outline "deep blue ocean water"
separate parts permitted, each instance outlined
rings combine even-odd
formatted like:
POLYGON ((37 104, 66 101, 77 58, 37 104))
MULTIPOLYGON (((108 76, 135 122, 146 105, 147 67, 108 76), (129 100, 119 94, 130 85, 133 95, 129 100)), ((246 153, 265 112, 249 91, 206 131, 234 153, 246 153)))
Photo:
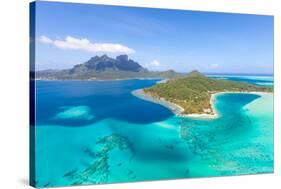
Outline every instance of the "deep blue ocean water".
POLYGON ((214 176, 235 175, 273 172, 273 94, 249 94, 233 93, 217 95, 215 99, 215 107, 221 116, 216 119, 201 119, 177 117, 169 110, 161 105, 139 99, 131 94, 133 90, 154 85, 158 80, 126 80, 122 81, 36 81, 36 149, 36 183, 38 187, 121 182, 214 176))
POLYGON ((161 121, 173 115, 169 110, 161 106, 147 102, 135 97, 131 93, 131 91, 141 88, 143 88, 154 85, 156 81, 154 80, 126 80, 122 81, 41 81, 37 82, 37 111, 39 116, 35 117, 38 125, 50 125, 57 124, 67 126, 80 126, 87 125, 94 122, 98 122, 104 119, 109 118, 140 124, 150 123, 152 122, 161 121), (55 119, 55 115, 60 112, 65 108, 76 107, 82 107, 85 106, 90 107, 90 112, 93 116, 92 119, 55 119))

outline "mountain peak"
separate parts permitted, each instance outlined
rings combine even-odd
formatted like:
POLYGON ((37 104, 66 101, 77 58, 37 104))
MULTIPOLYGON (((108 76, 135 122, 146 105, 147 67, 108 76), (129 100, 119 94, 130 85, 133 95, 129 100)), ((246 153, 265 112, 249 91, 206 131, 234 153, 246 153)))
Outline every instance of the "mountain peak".
POLYGON ((96 56, 90 58, 89 61, 93 61, 99 58, 100 57, 96 55, 96 56))
POLYGON ((121 61, 128 61, 129 59, 128 60, 128 55, 118 55, 120 56, 116 56, 116 60, 121 61))
POLYGON ((100 59, 104 60, 113 59, 109 57, 105 54, 101 56, 100 59))
POLYGON ((108 70, 123 71, 127 71, 138 72, 142 70, 146 70, 143 67, 136 62, 128 58, 128 55, 120 55, 115 58, 115 59, 110 57, 105 54, 101 56, 95 56, 91 58, 86 62, 82 64, 77 65, 72 68, 72 73, 75 73, 75 71, 83 70, 90 71, 104 71, 108 70))
POLYGON ((202 73, 197 70, 194 70, 192 71, 187 75, 192 77, 197 76, 204 76, 202 73))

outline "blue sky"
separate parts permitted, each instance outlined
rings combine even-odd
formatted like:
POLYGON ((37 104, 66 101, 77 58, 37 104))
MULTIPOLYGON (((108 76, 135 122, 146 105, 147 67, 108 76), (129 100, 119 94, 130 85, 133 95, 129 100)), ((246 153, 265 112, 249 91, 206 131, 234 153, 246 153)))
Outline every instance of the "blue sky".
POLYGON ((69 68, 76 64, 86 62, 91 56, 106 54, 113 57, 122 54, 129 54, 129 57, 138 62, 143 66, 151 70, 163 70, 172 69, 181 72, 187 72, 196 69, 202 72, 215 73, 259 73, 269 74, 273 73, 273 16, 217 13, 174 10, 125 7, 67 3, 37 2, 36 11, 36 70, 69 68))

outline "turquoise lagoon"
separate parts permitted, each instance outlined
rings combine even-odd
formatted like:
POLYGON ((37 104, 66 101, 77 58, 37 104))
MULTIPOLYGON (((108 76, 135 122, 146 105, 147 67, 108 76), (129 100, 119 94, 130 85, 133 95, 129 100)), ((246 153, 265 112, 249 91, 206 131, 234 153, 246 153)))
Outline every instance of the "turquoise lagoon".
POLYGON ((273 76, 271 75, 239 75, 219 74, 209 74, 208 76, 213 78, 220 79, 232 80, 234 81, 247 82, 253 84, 264 86, 273 86, 274 81, 273 80, 273 76))
POLYGON ((214 105, 220 116, 216 119, 201 119, 177 117, 169 110, 161 105, 139 99, 131 94, 133 90, 154 85, 158 80, 126 80, 122 81, 36 81, 36 127, 35 152, 36 176, 35 180, 38 187, 57 186, 153 180, 202 177, 237 175, 263 173, 273 173, 273 94, 254 94, 232 93, 220 94, 215 97, 214 105))

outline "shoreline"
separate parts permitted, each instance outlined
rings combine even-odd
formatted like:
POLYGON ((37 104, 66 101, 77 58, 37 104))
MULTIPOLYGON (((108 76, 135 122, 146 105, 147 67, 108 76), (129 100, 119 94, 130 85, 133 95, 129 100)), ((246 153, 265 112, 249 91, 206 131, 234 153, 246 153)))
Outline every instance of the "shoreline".
POLYGON ((167 108, 172 111, 175 115, 182 117, 193 118, 201 118, 210 119, 214 119, 219 117, 219 115, 216 110, 214 106, 214 104, 215 96, 218 94, 216 93, 211 95, 210 102, 210 103, 212 107, 212 113, 210 114, 183 114, 181 113, 185 110, 182 107, 174 103, 167 101, 163 99, 156 99, 150 95, 145 93, 143 90, 144 89, 138 89, 133 91, 132 90, 132 94, 138 98, 142 99, 143 100, 159 104, 167 108))
POLYGON ((219 118, 220 115, 219 114, 215 107, 215 98, 219 95, 230 93, 236 93, 255 94, 260 95, 271 94, 271 92, 260 92, 248 91, 250 92, 245 91, 237 92, 238 91, 231 92, 233 91, 221 92, 216 92, 211 94, 210 102, 211 108, 211 113, 209 114, 205 113, 199 114, 201 113, 195 114, 196 113, 190 114, 183 114, 181 113, 185 110, 182 107, 174 103, 167 101, 164 99, 157 99, 148 94, 147 94, 142 90, 144 89, 138 89, 133 91, 132 90, 132 95, 136 96, 136 97, 141 99, 147 101, 159 104, 169 109, 170 110, 177 116, 189 118, 211 119, 213 119, 219 118))
POLYGON ((116 79, 45 79, 37 78, 32 80, 37 81, 102 81, 100 82, 105 81, 121 81, 136 80, 160 80, 157 82, 160 82, 164 80, 161 78, 132 78, 116 79))
POLYGON ((167 101, 163 99, 156 99, 151 96, 151 95, 144 93, 143 89, 138 89, 131 92, 131 93, 138 98, 142 99, 143 100, 159 104, 171 110, 173 113, 178 114, 179 114, 184 111, 184 109, 178 105, 167 101))

